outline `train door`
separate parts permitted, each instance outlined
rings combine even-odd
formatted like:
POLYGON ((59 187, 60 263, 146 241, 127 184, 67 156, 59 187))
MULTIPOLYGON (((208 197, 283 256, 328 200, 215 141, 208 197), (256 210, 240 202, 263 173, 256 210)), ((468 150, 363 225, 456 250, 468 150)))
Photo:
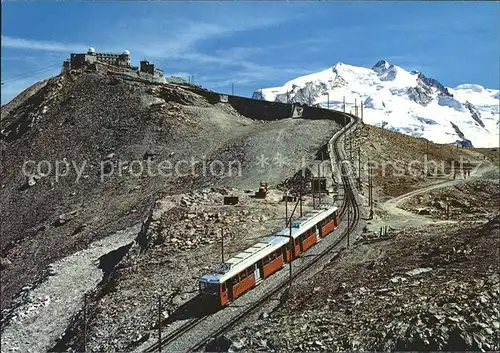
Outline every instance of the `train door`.
POLYGON ((234 278, 235 277, 231 278, 226 281, 227 287, 228 298, 229 302, 232 302, 233 300, 233 290, 234 278))
POLYGON ((316 242, 319 242, 321 239, 321 226, 317 225, 315 227, 316 242))
POLYGON ((284 264, 290 261, 287 255, 287 245, 285 245, 281 248, 283 259, 283 267, 284 265, 284 264))
POLYGON ((261 276, 261 270, 259 264, 259 262, 258 262, 254 264, 254 271, 255 281, 256 283, 260 281, 262 279, 261 276))

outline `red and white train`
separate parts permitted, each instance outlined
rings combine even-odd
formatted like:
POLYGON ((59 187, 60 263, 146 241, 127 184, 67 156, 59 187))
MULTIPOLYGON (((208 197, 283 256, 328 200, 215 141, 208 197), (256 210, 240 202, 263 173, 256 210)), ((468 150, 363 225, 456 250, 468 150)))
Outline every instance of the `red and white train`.
POLYGON ((325 209, 314 210, 299 219, 292 222, 292 229, 291 238, 289 226, 271 236, 265 238, 261 241, 218 266, 214 273, 203 275, 199 281, 199 290, 202 300, 211 307, 224 307, 267 278, 306 251, 339 226, 339 216, 337 207, 330 207, 325 209), (289 243, 293 238, 292 253, 290 253, 289 243))

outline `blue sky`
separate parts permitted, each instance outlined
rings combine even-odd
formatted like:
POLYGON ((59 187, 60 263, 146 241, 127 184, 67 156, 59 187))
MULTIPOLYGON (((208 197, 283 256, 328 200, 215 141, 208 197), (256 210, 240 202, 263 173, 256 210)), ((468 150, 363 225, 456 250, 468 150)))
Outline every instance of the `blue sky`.
POLYGON ((499 66, 500 48, 500 2, 494 2, 248 2, 168 2, 2 2, 2 83, 2 105, 34 82, 59 74, 62 61, 72 52, 85 52, 91 45, 98 51, 131 51, 133 65, 145 58, 158 64, 166 73, 187 77, 194 74, 194 82, 216 91, 229 93, 234 82, 235 94, 249 96, 256 89, 280 85, 298 76, 322 70, 339 62, 371 68, 378 60, 383 59, 409 70, 418 70, 450 87, 463 83, 472 83, 498 89, 500 72, 499 66))

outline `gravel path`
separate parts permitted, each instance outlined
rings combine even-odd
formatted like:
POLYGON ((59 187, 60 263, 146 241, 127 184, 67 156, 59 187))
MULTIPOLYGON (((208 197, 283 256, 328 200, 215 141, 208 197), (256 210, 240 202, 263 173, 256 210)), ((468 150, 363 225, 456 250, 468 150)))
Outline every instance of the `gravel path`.
POLYGON ((94 243, 87 249, 76 253, 50 265, 46 279, 34 288, 25 287, 25 289, 17 300, 19 304, 11 313, 10 320, 2 331, 2 344, 1 352, 20 352, 24 353, 45 351, 52 346, 54 341, 66 328, 70 319, 80 308, 84 293, 94 288, 102 278, 102 270, 98 268, 100 257, 116 249, 132 242, 142 226, 138 224, 127 229, 117 232, 110 236, 94 243))
MULTIPOLYGON (((445 220, 437 221, 405 210, 399 207, 400 204, 412 197, 437 189, 444 188, 460 184, 489 174, 493 171, 498 168, 493 165, 487 165, 473 171, 468 179, 459 179, 449 180, 422 188, 413 191, 391 199, 382 204, 381 205, 382 209, 390 215, 390 225, 394 227, 419 226, 417 225, 444 223, 455 223, 458 221, 445 220)), ((376 219, 371 223, 371 228, 375 229, 388 223, 385 221, 379 221, 376 219)))

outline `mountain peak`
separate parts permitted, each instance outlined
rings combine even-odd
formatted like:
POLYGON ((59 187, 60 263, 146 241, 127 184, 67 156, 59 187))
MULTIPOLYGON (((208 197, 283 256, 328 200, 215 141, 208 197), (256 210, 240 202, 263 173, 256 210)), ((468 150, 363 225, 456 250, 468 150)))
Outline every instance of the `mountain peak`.
POLYGON ((345 64, 341 62, 339 62, 335 64, 332 68, 334 71, 339 69, 346 66, 345 65, 345 64))
POLYGON ((339 62, 325 70, 296 78, 280 87, 274 87, 262 90, 266 99, 272 101, 304 103, 308 105, 319 105, 325 108, 342 109, 344 100, 351 104, 360 99, 365 103, 364 119, 366 123, 379 125, 381 121, 390 121, 388 128, 418 137, 424 137, 437 143, 449 143, 462 138, 450 124, 450 120, 468 135, 465 137, 479 147, 497 146, 498 142, 498 102, 499 94, 497 90, 484 89, 476 85, 463 85, 451 90, 435 79, 429 78, 419 71, 411 72, 386 60, 380 60, 372 67, 361 67, 339 62), (475 106, 467 109, 466 100, 475 106))
POLYGON ((388 69, 391 65, 388 61, 384 60, 379 60, 372 68, 373 70, 378 72, 380 71, 384 71, 388 69))

